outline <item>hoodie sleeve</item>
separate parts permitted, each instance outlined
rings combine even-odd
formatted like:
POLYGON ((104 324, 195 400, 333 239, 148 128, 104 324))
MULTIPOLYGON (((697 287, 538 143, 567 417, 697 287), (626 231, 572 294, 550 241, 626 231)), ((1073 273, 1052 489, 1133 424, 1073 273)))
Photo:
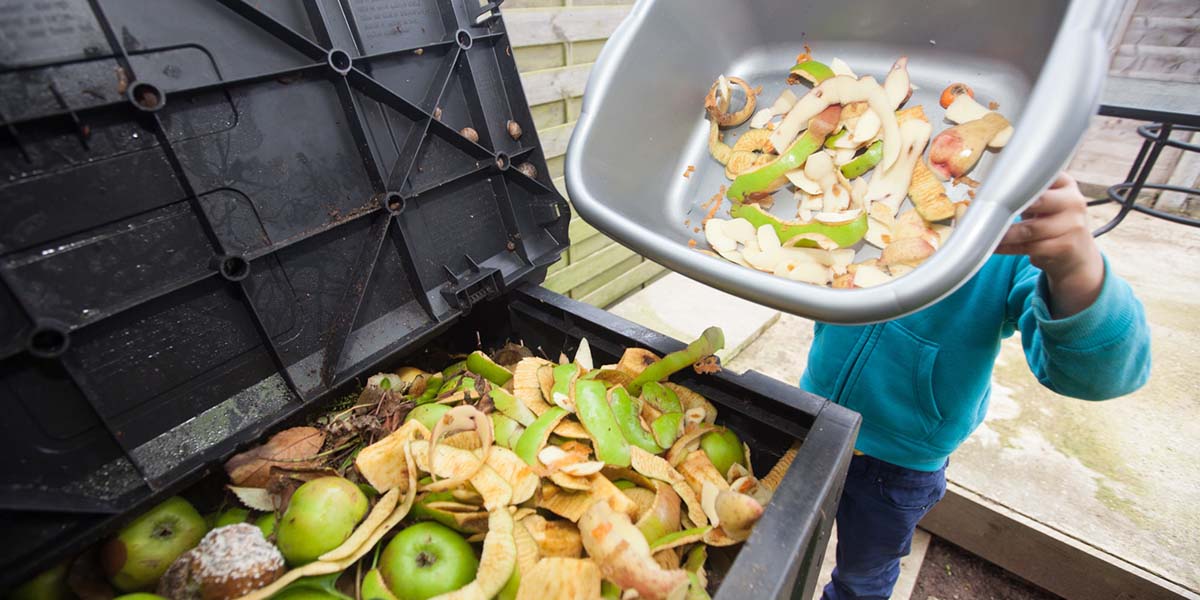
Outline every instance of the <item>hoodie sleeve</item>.
POLYGON ((1008 318, 1020 331, 1027 363, 1041 384, 1059 394, 1087 400, 1104 400, 1128 394, 1140 388, 1148 379, 1151 365, 1150 336, 1142 305, 1126 282, 1113 273, 1106 257, 1103 287, 1093 304, 1081 312, 1062 319, 1053 319, 1050 313, 1048 282, 1043 272, 1023 257, 1017 263, 1008 300, 1008 318))

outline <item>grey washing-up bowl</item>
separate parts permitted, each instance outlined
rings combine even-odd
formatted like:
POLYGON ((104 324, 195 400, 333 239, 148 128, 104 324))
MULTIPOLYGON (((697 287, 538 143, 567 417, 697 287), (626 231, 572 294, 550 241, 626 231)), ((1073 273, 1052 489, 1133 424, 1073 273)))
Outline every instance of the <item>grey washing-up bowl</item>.
MULTIPOLYGON (((568 192, 579 215, 594 227, 645 256, 687 276, 764 305, 825 322, 862 323, 893 319, 932 304, 968 280, 990 255, 1013 217, 1045 188, 1069 158, 1096 107, 1109 58, 1105 40, 1119 7, 1105 0, 640 0, 603 50, 593 70, 580 117, 568 149, 565 173, 568 192), (726 183, 721 166, 709 157, 702 97, 719 74, 738 76, 764 88, 761 105, 769 105, 784 87, 784 79, 803 43, 809 43, 817 60, 841 57, 861 75, 871 74, 881 81, 895 58, 907 54, 915 92, 908 105, 923 104, 936 132, 946 127, 937 101, 940 90, 953 81, 969 82, 981 100, 997 100, 1017 129, 1003 153, 986 156, 971 175, 984 182, 967 214, 945 246, 916 271, 876 288, 838 291, 784 279, 701 254, 687 245, 691 238, 706 246, 702 234, 692 231, 704 215, 698 206, 726 183), (696 171, 686 179, 682 174, 690 164, 696 171)), ((794 219, 795 203, 779 201, 773 212, 794 219)))

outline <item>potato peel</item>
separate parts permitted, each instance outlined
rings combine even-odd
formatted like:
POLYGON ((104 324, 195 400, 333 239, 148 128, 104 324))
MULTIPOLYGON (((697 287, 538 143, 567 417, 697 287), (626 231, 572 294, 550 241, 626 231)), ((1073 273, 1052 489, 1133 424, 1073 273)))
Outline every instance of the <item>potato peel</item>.
POLYGON ((722 490, 717 493, 715 504, 715 509, 719 519, 720 525, 724 532, 732 538, 742 541, 748 538, 754 525, 763 514, 764 508, 758 501, 748 495, 729 490, 722 490))
POLYGON ((768 489, 772 491, 777 489, 787 471, 796 457, 798 452, 798 445, 793 444, 776 463, 764 478, 760 479, 760 483, 768 489))

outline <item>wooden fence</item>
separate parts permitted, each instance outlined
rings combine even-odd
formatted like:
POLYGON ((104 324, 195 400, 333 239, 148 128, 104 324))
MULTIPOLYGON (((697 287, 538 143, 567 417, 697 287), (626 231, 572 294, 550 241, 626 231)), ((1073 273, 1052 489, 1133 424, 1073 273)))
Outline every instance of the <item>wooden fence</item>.
MULTIPOLYGON (((562 174, 565 151, 580 110, 584 89, 592 66, 603 44, 631 8, 632 0, 507 0, 502 9, 526 93, 552 176, 559 190, 567 196, 562 174)), ((552 266, 544 287, 603 308, 634 291, 665 271, 662 267, 617 244, 575 216, 570 225, 571 246, 560 262, 552 266)))

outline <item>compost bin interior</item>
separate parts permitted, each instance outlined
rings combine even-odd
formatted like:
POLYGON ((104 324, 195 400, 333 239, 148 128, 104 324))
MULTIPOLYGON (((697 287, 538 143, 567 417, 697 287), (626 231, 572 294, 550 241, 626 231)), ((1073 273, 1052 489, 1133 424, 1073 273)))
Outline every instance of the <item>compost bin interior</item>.
MULTIPOLYGON (((751 592, 756 597, 790 596, 796 584, 811 583, 820 565, 859 419, 855 413, 757 373, 701 375, 685 370, 671 379, 705 396, 718 407, 718 423, 730 427, 750 446, 755 474, 763 477, 793 442, 801 441, 795 461, 751 537, 740 549, 718 549, 710 554, 711 586, 721 598, 735 598, 751 592)), ((572 355, 582 338, 587 338, 597 365, 615 361, 626 347, 644 347, 663 354, 682 348, 683 344, 607 313, 537 287, 524 286, 502 298, 477 305, 472 312, 423 347, 383 359, 377 369, 391 370, 407 364, 437 370, 463 353, 478 348, 493 349, 513 340, 548 356, 572 355)), ((172 486, 144 499, 138 507, 122 515, 96 516, 4 512, 5 538, 30 540, 36 552, 30 557, 28 547, 3 549, 9 585, 85 548, 167 495, 180 492, 205 512, 221 508, 227 478, 216 460, 172 486)), ((330 404, 359 389, 359 381, 348 381, 322 399, 273 424, 269 431, 303 423, 327 410, 330 404)), ((242 445, 257 443, 253 438, 242 445)))

